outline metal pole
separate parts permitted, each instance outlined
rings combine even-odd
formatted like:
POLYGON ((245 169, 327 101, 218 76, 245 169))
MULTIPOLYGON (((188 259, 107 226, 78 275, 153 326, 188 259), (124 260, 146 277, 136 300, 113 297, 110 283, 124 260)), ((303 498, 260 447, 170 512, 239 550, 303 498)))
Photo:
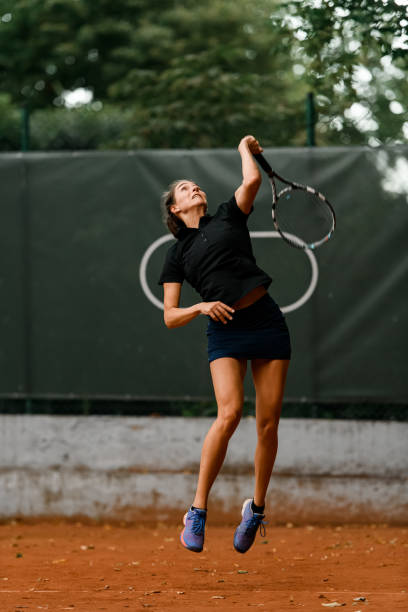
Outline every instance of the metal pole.
POLYGON ((306 117, 307 139, 307 146, 315 146, 315 131, 316 115, 314 101, 314 96, 312 92, 308 92, 306 100, 306 117))
POLYGON ((21 133, 21 150, 24 152, 28 151, 30 147, 30 115, 28 106, 24 106, 22 109, 22 113, 21 118, 22 116, 21 133))
POLYGON ((22 162, 23 173, 21 207, 22 262, 22 270, 21 274, 22 290, 22 316, 23 314, 22 328, 24 336, 23 353, 23 362, 24 392, 26 395, 25 412, 30 414, 32 410, 31 394, 33 389, 32 378, 32 278, 31 255, 30 251, 31 243, 31 223, 28 190, 28 169, 27 162, 24 158, 22 162))

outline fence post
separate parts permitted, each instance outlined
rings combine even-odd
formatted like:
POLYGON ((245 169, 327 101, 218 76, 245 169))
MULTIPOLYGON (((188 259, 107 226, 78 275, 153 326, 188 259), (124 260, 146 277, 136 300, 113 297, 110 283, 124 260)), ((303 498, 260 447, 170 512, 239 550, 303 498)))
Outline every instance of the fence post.
POLYGON ((32 284, 31 229, 31 213, 30 208, 28 175, 29 171, 27 159, 22 160, 23 179, 22 183, 21 214, 22 252, 22 271, 21 275, 22 289, 22 326, 24 337, 23 352, 23 368, 24 384, 23 389, 26 397, 25 406, 25 414, 32 414, 32 403, 31 399, 32 391, 32 344, 33 340, 32 333, 32 284))
POLYGON ((314 103, 314 96, 312 92, 308 92, 306 100, 306 117, 307 139, 307 146, 315 146, 315 131, 316 115, 314 103))
POLYGON ((22 121, 21 124, 21 150, 24 152, 29 150, 30 146, 30 114, 28 106, 23 106, 21 116, 22 121))

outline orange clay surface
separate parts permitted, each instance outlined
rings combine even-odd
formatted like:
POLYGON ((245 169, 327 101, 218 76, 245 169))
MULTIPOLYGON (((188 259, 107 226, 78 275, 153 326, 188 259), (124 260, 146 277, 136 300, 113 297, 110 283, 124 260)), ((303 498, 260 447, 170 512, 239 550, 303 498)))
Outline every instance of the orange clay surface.
POLYGON ((265 539, 258 534, 254 547, 243 556, 232 549, 233 526, 227 527, 214 526, 208 521, 205 550, 199 554, 186 551, 179 543, 180 525, 94 524, 53 520, 49 522, 28 523, 17 521, 0 525, 0 612, 49 610, 53 611, 68 610, 90 612, 101 610, 114 611, 150 609, 155 610, 243 610, 252 609, 280 611, 292 610, 321 611, 339 607, 356 612, 408 610, 408 528, 379 525, 299 526, 267 526, 265 539))

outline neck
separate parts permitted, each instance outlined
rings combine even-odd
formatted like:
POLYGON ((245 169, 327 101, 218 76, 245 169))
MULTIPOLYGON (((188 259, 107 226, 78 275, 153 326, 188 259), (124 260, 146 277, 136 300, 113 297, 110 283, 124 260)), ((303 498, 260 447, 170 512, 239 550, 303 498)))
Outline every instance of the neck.
POLYGON ((199 226, 200 219, 205 215, 206 209, 205 205, 201 205, 194 208, 189 211, 182 216, 182 219, 188 228, 198 228, 199 226))

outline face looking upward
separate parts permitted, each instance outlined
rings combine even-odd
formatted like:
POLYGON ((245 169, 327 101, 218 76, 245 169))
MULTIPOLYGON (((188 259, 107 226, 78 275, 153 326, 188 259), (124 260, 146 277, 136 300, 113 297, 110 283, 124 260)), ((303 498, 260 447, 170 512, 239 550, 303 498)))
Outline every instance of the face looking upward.
POLYGON ((174 214, 179 215, 187 214, 196 208, 197 209, 202 208, 202 214, 205 214, 207 207, 207 201, 205 192, 194 182, 186 180, 187 181, 180 181, 176 186, 174 192, 174 202, 170 209, 174 214))

